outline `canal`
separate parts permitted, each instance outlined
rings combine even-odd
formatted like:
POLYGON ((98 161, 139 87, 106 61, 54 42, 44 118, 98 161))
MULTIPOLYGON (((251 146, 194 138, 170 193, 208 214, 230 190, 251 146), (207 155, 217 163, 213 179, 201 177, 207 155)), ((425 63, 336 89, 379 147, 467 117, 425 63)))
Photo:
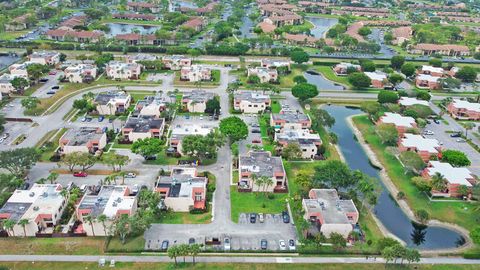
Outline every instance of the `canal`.
POLYGON ((321 73, 313 70, 308 70, 303 74, 306 79, 308 83, 315 85, 316 85, 318 90, 334 90, 338 91, 345 90, 345 87, 329 80, 324 77, 321 73))
POLYGON ((347 122, 347 117, 361 113, 361 109, 333 105, 323 107, 337 120, 331 129, 338 137, 338 143, 348 165, 354 170, 359 170, 377 179, 382 189, 377 205, 373 208, 376 216, 390 232, 405 242, 408 246, 426 250, 453 248, 463 245, 465 241, 463 237, 458 233, 452 230, 446 228, 435 226, 425 226, 413 223, 397 204, 391 196, 380 178, 378 171, 371 165, 367 156, 360 145, 354 137, 354 134, 347 122))
POLYGON ((333 26, 338 23, 338 19, 334 18, 313 17, 306 17, 306 20, 310 21, 315 27, 310 31, 312 35, 316 38, 324 38, 324 34, 333 26))

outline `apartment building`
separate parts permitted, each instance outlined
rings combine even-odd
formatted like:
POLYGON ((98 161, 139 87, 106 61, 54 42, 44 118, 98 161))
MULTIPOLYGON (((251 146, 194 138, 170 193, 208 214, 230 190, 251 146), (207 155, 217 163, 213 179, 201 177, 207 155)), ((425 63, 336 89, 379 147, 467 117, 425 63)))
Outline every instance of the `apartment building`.
POLYGON ((432 194, 437 196, 452 197, 459 197, 458 188, 461 186, 466 186, 469 190, 477 183, 475 176, 466 168, 462 168, 454 167, 447 163, 436 161, 430 161, 427 167, 423 171, 422 175, 425 179, 430 180, 434 175, 439 174, 447 181, 447 184, 445 190, 432 190, 432 194))
POLYGON ((480 104, 478 103, 474 103, 464 100, 454 99, 449 105, 448 103, 447 109, 448 111, 454 118, 459 119, 474 120, 476 121, 480 120, 480 104))
POLYGON ((170 151, 175 153, 184 154, 182 150, 182 141, 185 136, 192 135, 197 135, 206 136, 214 130, 214 127, 207 125, 190 124, 188 125, 178 125, 172 128, 170 142, 170 151))
POLYGON ((301 158, 306 159, 312 159, 316 156, 318 152, 318 147, 323 143, 319 135, 320 134, 311 133, 307 130, 301 129, 297 129, 293 130, 284 130, 279 133, 275 133, 275 140, 280 146, 280 151, 288 145, 294 143, 298 144, 302 152, 301 158))
POLYGON ((163 56, 162 61, 163 64, 166 69, 175 70, 179 70, 184 67, 188 67, 192 65, 192 61, 191 58, 181 55, 165 55, 167 56, 163 56))
POLYGON ((287 179, 281 157, 273 157, 270 152, 264 151, 250 151, 245 155, 241 155, 239 158, 239 173, 238 190, 241 191, 261 192, 259 191, 274 192, 287 192, 287 179), (255 180, 262 177, 270 179, 270 183, 261 185, 255 180))
POLYGON ((311 126, 311 120, 309 116, 305 114, 298 112, 281 112, 277 114, 273 112, 270 117, 270 125, 274 127, 277 130, 296 130, 309 129, 311 126))
POLYGON ((396 128, 400 136, 401 136, 408 131, 406 130, 413 128, 417 128, 417 125, 414 118, 410 117, 403 116, 399 114, 395 113, 387 112, 382 116, 381 116, 377 122, 377 126, 379 124, 393 124, 396 128))
POLYGON ((361 66, 356 64, 342 62, 338 64, 336 64, 333 68, 333 70, 337 76, 344 76, 348 75, 348 71, 351 70, 357 72, 361 72, 362 70, 361 66))
POLYGON ((211 75, 212 73, 211 69, 209 67, 202 65, 193 65, 189 66, 186 66, 181 68, 180 75, 180 80, 193 82, 206 81, 211 81, 212 77, 211 75))
POLYGON ((269 95, 265 95, 258 91, 236 91, 234 95, 234 110, 240 111, 243 113, 251 113, 256 114, 264 111, 267 107, 271 106, 271 100, 269 95))
POLYGON ((127 110, 131 103, 131 97, 128 93, 121 91, 113 91, 109 92, 101 93, 96 96, 93 103, 96 107, 97 112, 101 115, 114 115, 123 113, 127 110))
POLYGON ((96 65, 88 64, 76 64, 68 67, 64 70, 64 73, 65 77, 69 82, 74 83, 79 83, 90 82, 94 81, 97 75, 97 69, 96 65))
POLYGON ((140 139, 153 138, 161 138, 164 130, 165 123, 165 119, 161 118, 157 118, 154 116, 142 116, 134 117, 130 116, 127 120, 125 124, 122 129, 122 137, 130 142, 134 142, 140 139))
POLYGON ((273 69, 261 67, 256 67, 254 68, 248 68, 247 72, 247 76, 257 76, 260 80, 261 83, 274 83, 278 81, 278 73, 276 69, 273 69))
POLYGON ((45 65, 55 65, 59 63, 60 61, 60 53, 52 51, 37 51, 28 56, 30 62, 45 65))
POLYGON ((182 99, 182 106, 183 110, 194 113, 204 113, 206 108, 206 103, 210 100, 214 98, 215 96, 212 92, 208 92, 204 90, 193 90, 195 91, 188 92, 184 92, 182 99))
POLYGON ((432 157, 438 157, 439 153, 440 153, 442 148, 438 140, 429 138, 425 138, 421 135, 411 134, 406 132, 400 139, 398 143, 398 148, 400 152, 409 151, 415 152, 421 157, 424 162, 428 162, 432 157))
POLYGON ((107 137, 100 127, 76 127, 68 130, 59 140, 59 146, 63 154, 70 154, 76 152, 95 154, 99 150, 105 149, 107 142, 107 137))
POLYGON ((127 63, 116 61, 110 61, 106 67, 105 71, 107 76, 109 79, 118 80, 135 80, 139 79, 141 73, 142 65, 137 63, 127 63))

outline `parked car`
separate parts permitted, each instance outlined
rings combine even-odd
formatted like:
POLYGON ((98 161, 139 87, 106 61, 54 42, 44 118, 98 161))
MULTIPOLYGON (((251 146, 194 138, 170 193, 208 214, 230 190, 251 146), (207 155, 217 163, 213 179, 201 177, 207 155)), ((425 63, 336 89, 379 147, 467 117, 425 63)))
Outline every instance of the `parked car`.
POLYGON ((56 85, 54 86, 50 89, 56 90, 60 89, 60 86, 56 85))
POLYGON ((26 182, 25 181, 23 185, 22 186, 23 191, 24 190, 28 190, 30 186, 30 183, 26 182))
POLYGON ((81 122, 85 122, 86 121, 86 117, 83 117, 81 120, 81 122))
POLYGON ((189 238, 188 244, 191 245, 195 244, 195 239, 193 238, 189 238))
POLYGON ((161 245, 161 250, 163 251, 167 251, 169 245, 169 241, 168 240, 164 240, 161 245))
POLYGON ((257 215, 255 213, 251 213, 250 216, 250 223, 256 223, 256 219, 257 215))
POLYGON ((137 194, 139 192, 139 188, 138 184, 135 184, 132 188, 132 192, 133 194, 137 194))
POLYGON ((286 250, 286 244, 284 240, 279 240, 279 249, 282 250, 286 250))
POLYGON ((204 114, 200 115, 199 119, 202 120, 203 120, 203 115, 204 114))
POLYGON ((290 222, 290 218, 288 213, 287 211, 283 211, 282 214, 282 218, 284 223, 288 223, 290 222))
POLYGON ((86 177, 89 175, 85 172, 81 171, 79 172, 74 172, 73 175, 75 177, 86 177))
POLYGON ((265 218, 263 213, 259 213, 258 215, 259 221, 260 223, 264 223, 265 218))
POLYGON ((255 133, 260 133, 262 132, 258 129, 252 129, 252 131, 250 132, 255 133))
POLYGON ((144 157, 146 161, 147 160, 156 160, 157 158, 157 156, 155 155, 151 155, 153 156, 146 156, 144 157))
POLYGON ((84 184, 85 185, 81 185, 80 187, 80 191, 84 193, 88 190, 87 189, 88 186, 84 184))
POLYGON ((430 130, 426 130, 422 133, 424 133, 424 135, 434 135, 434 132, 430 130))
POLYGON ((225 238, 224 241, 224 250, 226 251, 230 251, 231 247, 230 240, 229 238, 225 238))
POLYGON ((289 250, 291 250, 291 251, 296 249, 295 245, 295 241, 292 239, 290 239, 288 243, 289 250))
POLYGON ((104 116, 99 116, 98 121, 98 122, 102 122, 104 120, 104 116))
POLYGON ((52 90, 49 91, 45 94, 50 95, 54 95, 56 92, 52 90))
POLYGON ((55 75, 58 73, 54 70, 51 71, 47 74, 51 75, 55 75))
POLYGON ((42 78, 38 81, 41 83, 45 83, 48 82, 49 79, 47 78, 42 78))
POLYGON ((253 139, 252 142, 253 143, 261 143, 261 140, 257 139, 253 139))
POLYGON ((262 239, 260 243, 261 248, 262 250, 266 250, 268 246, 268 243, 266 239, 262 239))
POLYGON ((461 137, 461 133, 454 133, 449 136, 453 138, 457 138, 461 137))
POLYGON ((89 122, 90 122, 94 119, 90 117, 86 117, 86 121, 89 122))
POLYGON ((460 138, 455 141, 461 143, 466 142, 466 140, 462 138, 460 138))
POLYGON ((132 172, 130 172, 126 174, 125 177, 126 178, 135 178, 136 176, 136 174, 132 172))
POLYGON ((440 121, 437 119, 432 120, 435 122, 433 123, 440 124, 440 121))

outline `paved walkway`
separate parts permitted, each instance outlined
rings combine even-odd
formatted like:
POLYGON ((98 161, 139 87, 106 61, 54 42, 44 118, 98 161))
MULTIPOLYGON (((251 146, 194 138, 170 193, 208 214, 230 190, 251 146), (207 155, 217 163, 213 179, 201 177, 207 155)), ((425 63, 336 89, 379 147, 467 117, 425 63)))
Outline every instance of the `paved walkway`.
MULTIPOLYGON (((243 257, 231 256, 201 256, 196 258, 196 262, 213 263, 281 263, 324 264, 328 263, 347 264, 382 264, 386 262, 381 258, 374 259, 370 258, 368 260, 364 257, 293 257, 281 256, 277 257, 257 256, 247 256, 243 257)), ((108 261, 113 259, 117 262, 125 262, 164 263, 173 262, 173 260, 164 255, 154 256, 106 256, 84 255, 0 255, 0 261, 7 262, 34 261, 63 262, 96 262, 102 258, 108 261)), ((471 265, 480 264, 480 260, 470 260, 458 257, 438 257, 434 258, 424 258, 420 260, 419 264, 467 264, 471 265)), ((192 258, 188 256, 187 261, 191 262, 192 258)))

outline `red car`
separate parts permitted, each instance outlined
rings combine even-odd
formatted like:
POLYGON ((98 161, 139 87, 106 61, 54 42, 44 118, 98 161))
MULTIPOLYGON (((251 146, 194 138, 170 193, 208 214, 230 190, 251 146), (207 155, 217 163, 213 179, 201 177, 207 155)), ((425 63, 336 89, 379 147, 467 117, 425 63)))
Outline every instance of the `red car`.
POLYGON ((86 177, 89 175, 85 172, 74 172, 73 175, 75 177, 86 177))
POLYGON ((253 143, 261 143, 261 140, 257 139, 253 139, 252 142, 253 143))
POLYGON ((49 75, 55 75, 58 73, 55 71, 51 71, 50 70, 49 75))

